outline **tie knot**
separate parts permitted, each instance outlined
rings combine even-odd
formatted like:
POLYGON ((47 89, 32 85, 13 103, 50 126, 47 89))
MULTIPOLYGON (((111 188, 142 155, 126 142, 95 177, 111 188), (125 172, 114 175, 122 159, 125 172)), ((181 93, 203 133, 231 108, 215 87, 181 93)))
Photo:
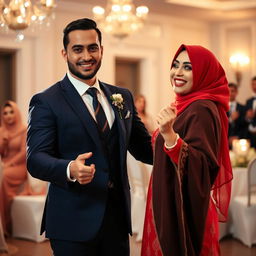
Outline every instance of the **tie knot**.
POLYGON ((93 98, 97 96, 97 90, 98 92, 97 88, 93 87, 89 87, 91 88, 87 89, 86 93, 93 97, 93 98))

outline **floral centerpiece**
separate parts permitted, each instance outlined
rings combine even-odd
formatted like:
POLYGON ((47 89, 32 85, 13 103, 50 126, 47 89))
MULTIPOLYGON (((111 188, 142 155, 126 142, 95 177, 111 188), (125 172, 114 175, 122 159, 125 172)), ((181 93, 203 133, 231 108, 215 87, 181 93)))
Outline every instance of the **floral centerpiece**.
POLYGON ((236 139, 238 140, 234 140, 232 144, 234 150, 230 151, 230 157, 231 163, 233 167, 247 167, 249 162, 256 156, 256 153, 254 148, 250 148, 250 144, 248 140, 244 139, 236 139))

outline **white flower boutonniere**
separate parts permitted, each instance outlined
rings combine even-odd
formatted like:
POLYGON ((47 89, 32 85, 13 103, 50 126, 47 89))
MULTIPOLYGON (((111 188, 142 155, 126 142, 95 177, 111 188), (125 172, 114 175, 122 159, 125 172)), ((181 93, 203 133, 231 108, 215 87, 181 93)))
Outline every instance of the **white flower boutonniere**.
POLYGON ((122 119, 121 110, 123 110, 124 105, 124 101, 122 95, 120 94, 112 94, 112 96, 110 97, 112 101, 112 104, 116 107, 117 107, 120 118, 121 119, 122 119))

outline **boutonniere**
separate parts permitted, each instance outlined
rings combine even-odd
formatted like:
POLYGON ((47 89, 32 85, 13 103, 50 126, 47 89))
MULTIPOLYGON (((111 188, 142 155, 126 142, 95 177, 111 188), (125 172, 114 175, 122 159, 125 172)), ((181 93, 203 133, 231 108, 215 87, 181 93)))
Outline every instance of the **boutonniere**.
POLYGON ((116 107, 117 107, 120 118, 121 119, 122 119, 121 110, 123 110, 124 105, 124 101, 122 95, 120 94, 112 94, 110 98, 112 100, 112 104, 116 107))

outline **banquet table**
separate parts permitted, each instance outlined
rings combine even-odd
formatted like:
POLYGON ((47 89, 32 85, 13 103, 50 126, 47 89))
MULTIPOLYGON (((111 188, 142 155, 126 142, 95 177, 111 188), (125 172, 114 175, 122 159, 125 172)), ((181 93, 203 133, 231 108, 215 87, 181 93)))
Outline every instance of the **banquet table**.
MULTIPOLYGON (((248 186, 247 173, 247 168, 243 167, 233 167, 233 174, 232 187, 230 204, 231 204, 235 197, 238 196, 246 195, 247 193, 248 186)), ((232 221, 232 212, 233 211, 229 210, 229 217, 227 223, 220 223, 219 226, 220 234, 219 238, 221 239, 227 235, 230 234, 232 234, 234 227, 234 225, 232 221)))

